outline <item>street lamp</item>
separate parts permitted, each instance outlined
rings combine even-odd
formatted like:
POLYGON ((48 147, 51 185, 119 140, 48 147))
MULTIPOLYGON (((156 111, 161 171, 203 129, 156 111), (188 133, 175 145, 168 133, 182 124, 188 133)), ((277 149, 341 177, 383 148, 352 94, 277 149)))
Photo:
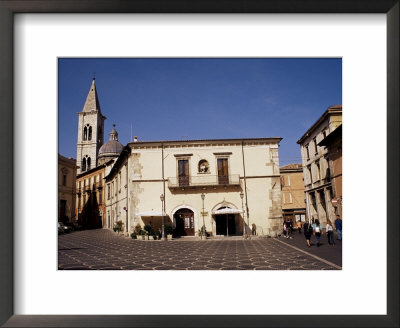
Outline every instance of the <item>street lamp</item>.
POLYGON ((243 234, 246 235, 246 227, 244 217, 244 207, 243 202, 244 194, 241 190, 240 197, 242 201, 242 207, 243 223, 243 234))
POLYGON ((203 193, 201 194, 202 202, 202 209, 203 225, 202 229, 203 233, 203 236, 207 237, 206 236, 205 226, 204 215, 204 204, 205 194, 203 193))
POLYGON ((165 234, 164 230, 165 232, 164 225, 164 194, 162 194, 161 193, 160 198, 162 205, 162 236, 162 240, 165 240, 165 234))

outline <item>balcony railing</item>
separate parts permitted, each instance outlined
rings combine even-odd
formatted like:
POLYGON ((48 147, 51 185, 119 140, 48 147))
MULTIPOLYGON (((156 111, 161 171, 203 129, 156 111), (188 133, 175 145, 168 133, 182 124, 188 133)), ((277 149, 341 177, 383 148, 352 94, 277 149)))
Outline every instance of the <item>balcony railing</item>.
POLYGON ((171 188, 199 187, 212 186, 229 186, 240 185, 240 178, 239 174, 235 175, 229 175, 225 176, 217 175, 203 175, 199 176, 179 177, 168 177, 168 187, 171 188))

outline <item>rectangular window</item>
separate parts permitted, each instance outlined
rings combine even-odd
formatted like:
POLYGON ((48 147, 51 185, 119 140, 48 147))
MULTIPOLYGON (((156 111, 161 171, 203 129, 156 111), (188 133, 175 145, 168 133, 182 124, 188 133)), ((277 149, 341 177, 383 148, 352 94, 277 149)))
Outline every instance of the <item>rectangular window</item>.
POLYGON ((103 190, 99 189, 98 194, 98 202, 100 206, 102 203, 102 191, 103 190))
POLYGON ((315 164, 315 181, 319 181, 320 179, 320 161, 316 161, 315 164))
POLYGON ((121 191, 121 183, 122 185, 121 180, 121 172, 119 172, 119 194, 121 191))
POLYGON ((285 192, 284 195, 284 202, 285 204, 289 204, 292 203, 292 196, 290 192, 285 192))
POLYGON ((290 186, 290 176, 286 176, 287 183, 285 184, 288 186, 290 186))
POLYGON ((66 183, 67 177, 64 173, 63 178, 63 186, 66 186, 66 183))
POLYGON ((315 148, 315 155, 318 155, 317 143, 316 138, 315 136, 313 139, 313 140, 315 148))
POLYGON ((311 184, 313 181, 312 176, 311 165, 308 165, 307 168, 307 176, 306 180, 307 178, 306 184, 311 184))
POLYGON ((310 159, 309 150, 309 145, 308 143, 305 147, 306 151, 306 157, 308 161, 310 159))
POLYGON ((183 160, 178 160, 178 174, 179 186, 189 186, 189 161, 186 159, 181 159, 183 160))
POLYGON ((107 200, 111 199, 110 198, 110 188, 111 188, 109 183, 108 185, 107 183, 107 200))
POLYGON ((228 158, 219 158, 217 159, 218 175, 218 183, 221 184, 229 184, 229 181, 228 158))

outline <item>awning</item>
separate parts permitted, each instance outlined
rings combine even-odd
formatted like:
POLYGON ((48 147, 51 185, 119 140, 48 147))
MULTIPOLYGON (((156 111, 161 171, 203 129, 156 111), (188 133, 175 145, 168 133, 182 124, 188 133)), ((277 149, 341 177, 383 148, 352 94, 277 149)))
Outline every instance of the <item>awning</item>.
POLYGON ((242 214, 243 212, 243 210, 237 209, 227 208, 223 208, 218 210, 213 213, 214 215, 225 214, 242 214))
MULTIPOLYGON (((163 216, 162 212, 152 211, 142 211, 144 212, 139 212, 134 215, 136 216, 163 216)), ((165 214, 164 216, 166 216, 165 214)))

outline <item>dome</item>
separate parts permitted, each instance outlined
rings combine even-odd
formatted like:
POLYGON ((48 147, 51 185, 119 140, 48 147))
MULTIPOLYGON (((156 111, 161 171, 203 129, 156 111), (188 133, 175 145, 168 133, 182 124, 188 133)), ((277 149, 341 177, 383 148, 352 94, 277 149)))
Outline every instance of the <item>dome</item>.
POLYGON ((99 158, 104 157, 113 156, 119 156, 119 155, 123 149, 123 145, 118 141, 118 134, 116 130, 115 129, 115 125, 114 123, 112 131, 110 133, 109 141, 102 145, 99 150, 98 155, 99 158))
POLYGON ((103 155, 107 155, 114 154, 118 156, 121 152, 123 148, 123 145, 117 140, 109 140, 109 141, 102 145, 99 150, 98 156, 100 157, 103 155))

